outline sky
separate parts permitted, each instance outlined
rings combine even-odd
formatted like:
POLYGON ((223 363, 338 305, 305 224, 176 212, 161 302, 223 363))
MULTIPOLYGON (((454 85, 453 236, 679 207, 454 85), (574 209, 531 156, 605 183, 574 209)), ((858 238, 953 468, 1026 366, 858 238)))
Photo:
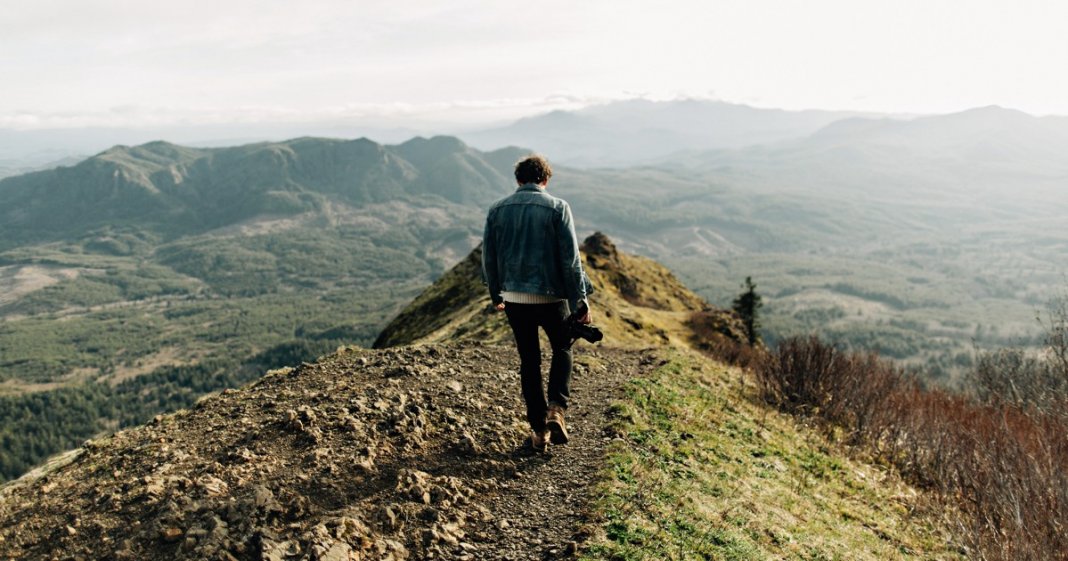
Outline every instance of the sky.
POLYGON ((567 109, 619 99, 710 99, 785 109, 837 109, 912 114, 945 113, 996 103, 1038 115, 1068 115, 1068 46, 1063 27, 1068 18, 1068 3, 1055 1, 917 0, 758 0, 644 1, 604 0, 517 2, 501 0, 302 0, 185 0, 165 3, 140 0, 6 0, 0 10, 0 129, 26 130, 77 127, 141 127, 314 122, 359 123, 383 127, 435 122, 447 126, 479 126, 555 109, 567 109))

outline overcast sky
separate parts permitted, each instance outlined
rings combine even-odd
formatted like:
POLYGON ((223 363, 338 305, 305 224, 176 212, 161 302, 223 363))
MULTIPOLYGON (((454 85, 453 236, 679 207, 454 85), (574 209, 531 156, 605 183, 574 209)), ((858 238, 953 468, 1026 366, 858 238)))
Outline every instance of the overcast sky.
POLYGON ((0 7, 0 128, 30 129, 75 126, 147 126, 242 122, 354 121, 385 125, 419 119, 477 123, 619 98, 703 98, 790 109, 817 108, 941 114, 994 103, 1036 114, 1068 114, 1067 38, 1068 2, 1024 0, 803 0, 661 1, 583 0, 520 2, 496 0, 411 1, 407 0, 185 0, 167 3, 142 0, 6 0, 0 7))

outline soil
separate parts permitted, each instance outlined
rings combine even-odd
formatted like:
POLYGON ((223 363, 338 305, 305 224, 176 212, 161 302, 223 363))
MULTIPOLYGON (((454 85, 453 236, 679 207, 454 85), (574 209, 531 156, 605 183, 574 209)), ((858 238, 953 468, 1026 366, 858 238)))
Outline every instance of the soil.
POLYGON ((379 350, 349 350, 300 367, 274 371, 253 385, 207 398, 191 410, 157 418, 147 425, 87 444, 72 462, 35 479, 23 479, 0 489, 0 559, 221 560, 489 559, 522 560, 569 558, 582 549, 584 530, 609 441, 610 404, 622 396, 622 383, 654 365, 652 352, 584 346, 577 351, 568 421, 571 442, 539 454, 529 447, 513 347, 468 343, 379 350))

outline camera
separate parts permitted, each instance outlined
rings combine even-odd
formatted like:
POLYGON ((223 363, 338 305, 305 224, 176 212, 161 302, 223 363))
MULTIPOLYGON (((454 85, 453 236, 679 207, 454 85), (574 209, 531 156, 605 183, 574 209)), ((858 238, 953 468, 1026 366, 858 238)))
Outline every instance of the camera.
POLYGON ((595 326, 579 323, 579 319, 585 316, 588 312, 587 302, 583 301, 579 303, 577 310, 570 315, 567 320, 569 331, 569 336, 572 340, 572 344, 581 338, 591 343, 595 343, 600 342, 603 338, 603 332, 595 326))

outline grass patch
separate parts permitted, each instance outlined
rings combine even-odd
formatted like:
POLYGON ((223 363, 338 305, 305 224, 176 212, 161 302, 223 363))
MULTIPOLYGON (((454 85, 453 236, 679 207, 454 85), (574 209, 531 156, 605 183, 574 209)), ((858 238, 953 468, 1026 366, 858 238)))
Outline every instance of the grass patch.
POLYGON ((962 559, 941 524, 918 508, 923 498, 883 469, 850 460, 830 447, 817 432, 798 427, 793 420, 749 399, 752 391, 740 384, 738 374, 694 354, 663 350, 664 364, 649 376, 629 382, 626 401, 614 405, 615 425, 611 428, 620 438, 612 445, 595 511, 599 528, 585 546, 583 560, 694 559, 751 560, 774 559, 821 560, 962 559))

